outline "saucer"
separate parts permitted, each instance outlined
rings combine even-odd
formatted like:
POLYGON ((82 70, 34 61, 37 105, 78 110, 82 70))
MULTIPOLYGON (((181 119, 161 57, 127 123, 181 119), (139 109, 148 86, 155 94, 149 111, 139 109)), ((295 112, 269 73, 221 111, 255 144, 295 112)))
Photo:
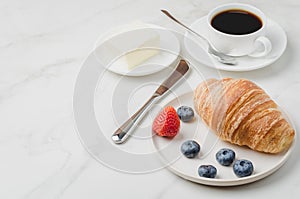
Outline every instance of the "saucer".
POLYGON ((100 64, 101 65, 108 70, 115 73, 126 76, 143 76, 152 74, 164 69, 175 63, 180 52, 180 43, 176 36, 170 31, 162 27, 156 25, 139 22, 128 24, 118 27, 113 30, 106 33, 101 36, 95 45, 94 55, 100 64), (135 66, 131 68, 128 60, 128 54, 140 51, 137 57, 132 57, 131 60, 137 60, 148 50, 157 51, 153 55, 135 64, 135 66), (156 37, 159 38, 159 43, 155 45, 148 41, 156 37), (147 43, 145 47, 141 47, 142 42, 147 43))
MULTIPOLYGON (((271 52, 267 55, 263 57, 258 58, 254 58, 249 56, 236 57, 238 64, 233 66, 223 64, 219 62, 209 54, 205 52, 207 52, 201 44, 201 39, 198 39, 194 36, 187 32, 185 33, 184 44, 187 51, 194 59, 203 64, 212 68, 229 71, 249 71, 257 69, 262 68, 271 64, 277 60, 282 55, 286 48, 287 42, 287 37, 285 31, 274 21, 270 19, 267 19, 266 37, 269 38, 272 44, 272 48, 271 52), (199 52, 204 52, 206 55, 199 55, 199 52)), ((208 39, 208 30, 206 21, 207 19, 207 15, 193 22, 190 28, 194 30, 204 37, 208 39)))

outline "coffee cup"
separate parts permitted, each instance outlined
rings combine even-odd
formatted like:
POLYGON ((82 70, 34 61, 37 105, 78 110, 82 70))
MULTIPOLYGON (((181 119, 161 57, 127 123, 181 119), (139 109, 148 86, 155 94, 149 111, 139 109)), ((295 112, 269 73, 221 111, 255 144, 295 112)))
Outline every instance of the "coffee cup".
POLYGON ((211 44, 219 51, 225 54, 233 56, 241 56, 248 55, 254 57, 261 57, 265 56, 270 52, 272 48, 272 44, 266 36, 266 25, 267 21, 264 13, 257 8, 253 6, 247 4, 233 3, 218 6, 210 11, 207 18, 208 32, 208 38, 211 44))

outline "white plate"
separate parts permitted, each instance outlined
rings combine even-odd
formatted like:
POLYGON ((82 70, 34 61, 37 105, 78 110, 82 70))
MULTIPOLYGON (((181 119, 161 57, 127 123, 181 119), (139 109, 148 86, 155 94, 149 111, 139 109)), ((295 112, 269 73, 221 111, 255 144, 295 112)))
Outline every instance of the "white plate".
MULTIPOLYGON (((225 142, 221 140, 212 132, 208 128, 201 120, 199 116, 195 115, 195 120, 189 123, 185 123, 181 122, 181 129, 179 134, 172 139, 168 139, 157 136, 153 136, 153 143, 162 161, 167 164, 169 169, 177 175, 188 180, 198 183, 217 186, 229 186, 245 184, 253 182, 263 178, 271 174, 281 167, 286 161, 290 155, 295 143, 286 152, 274 155, 257 152, 245 147, 242 147, 225 142), (226 167, 219 164, 215 159, 215 155, 218 150, 225 147, 230 148, 234 150, 236 154, 236 159, 246 159, 251 160, 254 166, 254 173, 250 176, 242 178, 236 177, 232 170, 232 166, 226 167), (189 159, 183 156, 180 151, 181 144, 188 139, 194 139, 200 144, 201 148, 200 154, 195 159, 189 159), (213 164, 217 169, 217 175, 215 179, 203 178, 205 177, 199 177, 198 172, 198 167, 203 164, 213 164)), ((176 108, 182 105, 193 107, 193 93, 189 92, 169 102, 166 106, 170 105, 176 108)), ((287 116, 287 120, 292 124, 287 116)))
MULTIPOLYGON (((108 33, 104 34, 96 44, 94 54, 99 62, 100 63, 109 70, 115 73, 128 76, 142 76, 151 74, 159 71, 173 64, 176 60, 180 52, 180 44, 176 36, 170 31, 164 28, 155 25, 139 23, 130 25, 122 26, 108 33), (124 58, 126 53, 136 50, 145 40, 154 35, 158 35, 160 39, 159 49, 159 53, 148 59, 144 62, 133 69, 128 69, 127 63, 124 58)), ((146 45, 145 49, 150 48, 156 48, 150 44, 146 45)))
POLYGON ((153 146, 151 135, 151 129, 153 118, 159 112, 161 105, 167 103, 175 97, 184 93, 188 90, 194 90, 191 86, 202 80, 200 75, 197 75, 196 71, 190 70, 188 74, 183 78, 179 84, 175 85, 165 97, 147 113, 130 139, 127 140, 125 144, 117 145, 112 141, 111 136, 116 129, 142 106, 157 88, 164 79, 170 75, 174 68, 170 66, 160 72, 145 76, 139 77, 132 77, 117 75, 109 71, 100 65, 92 51, 83 64, 77 78, 74 90, 73 104, 74 116, 77 131, 81 142, 84 147, 97 161, 106 166, 115 170, 127 173, 150 173, 164 168, 164 165, 159 160, 156 149, 153 146))
MULTIPOLYGON (((225 65, 217 61, 213 58, 205 51, 205 55, 199 55, 199 52, 202 52, 203 50, 202 46, 198 39, 197 39, 189 33, 186 33, 185 36, 184 43, 187 50, 190 55, 199 62, 205 65, 210 67, 228 71, 249 71, 261 68, 269 65, 276 61, 283 53, 285 51, 287 43, 287 37, 284 31, 277 23, 270 19, 267 19, 266 35, 270 40, 272 44, 272 49, 270 53, 266 56, 261 58, 254 58, 247 56, 237 57, 238 64, 234 66, 225 65)), ((206 16, 199 19, 191 24, 190 28, 194 30, 206 38, 208 38, 208 30, 206 21, 207 17, 206 16)))

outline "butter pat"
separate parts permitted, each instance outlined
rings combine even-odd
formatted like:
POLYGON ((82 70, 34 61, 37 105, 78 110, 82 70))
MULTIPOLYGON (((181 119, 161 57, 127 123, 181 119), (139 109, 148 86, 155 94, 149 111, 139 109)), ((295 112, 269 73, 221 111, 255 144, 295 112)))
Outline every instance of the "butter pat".
POLYGON ((149 59, 159 54, 160 50, 159 51, 160 43, 160 38, 158 34, 151 37, 142 43, 137 49, 126 54, 125 57, 127 64, 128 70, 131 70, 137 66, 140 65, 149 59))

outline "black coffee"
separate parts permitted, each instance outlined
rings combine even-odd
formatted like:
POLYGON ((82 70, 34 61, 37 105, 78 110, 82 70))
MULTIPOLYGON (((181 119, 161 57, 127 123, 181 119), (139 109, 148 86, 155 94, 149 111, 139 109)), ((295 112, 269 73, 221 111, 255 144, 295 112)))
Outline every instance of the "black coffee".
POLYGON ((261 20, 259 17, 252 13, 244 10, 232 9, 234 10, 229 10, 219 13, 211 19, 211 24, 215 29, 227 34, 240 35, 252 33, 260 29, 263 25, 261 20))

